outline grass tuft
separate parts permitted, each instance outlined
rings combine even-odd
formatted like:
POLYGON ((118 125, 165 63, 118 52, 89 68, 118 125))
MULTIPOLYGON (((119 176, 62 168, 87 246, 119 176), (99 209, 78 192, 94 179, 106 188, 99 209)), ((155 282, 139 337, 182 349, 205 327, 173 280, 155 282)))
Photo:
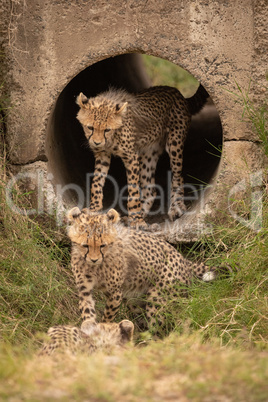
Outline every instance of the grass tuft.
MULTIPOLYGON (((248 86, 245 90, 236 82, 237 92, 229 92, 234 96, 236 101, 243 107, 242 117, 242 121, 248 122, 251 124, 253 132, 255 132, 259 138, 261 142, 265 155, 268 156, 268 129, 267 125, 268 117, 268 107, 267 100, 265 100, 262 106, 257 108, 255 104, 250 97, 251 79, 248 86)), ((265 88, 266 93, 268 88, 265 88)))

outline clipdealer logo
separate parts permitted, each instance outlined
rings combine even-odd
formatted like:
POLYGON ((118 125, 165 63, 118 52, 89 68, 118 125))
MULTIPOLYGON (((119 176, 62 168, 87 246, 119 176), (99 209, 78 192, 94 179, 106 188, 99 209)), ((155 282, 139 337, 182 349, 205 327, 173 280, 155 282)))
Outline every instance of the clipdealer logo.
MULTIPOLYGON (((81 209, 90 205, 90 190, 91 184, 94 174, 89 172, 86 176, 86 188, 84 189, 74 183, 70 183, 65 185, 57 184, 53 185, 54 176, 50 173, 45 173, 42 169, 35 172, 21 172, 13 176, 9 181, 6 187, 6 199, 8 207, 15 213, 30 216, 45 213, 56 216, 58 226, 62 225, 65 214, 67 208, 64 199, 67 192, 75 193, 76 205, 72 203, 71 207, 76 206, 81 209), (15 195, 19 184, 27 181, 36 183, 34 192, 36 199, 36 204, 35 208, 29 208, 23 207, 17 204, 17 199, 15 195)), ((257 232, 262 229, 263 176, 262 169, 260 171, 253 173, 249 177, 249 187, 245 178, 230 189, 228 196, 227 208, 232 217, 241 224, 257 232), (240 215, 234 210, 236 193, 247 192, 250 188, 250 213, 248 219, 240 215)), ((127 214, 126 203, 128 195, 128 188, 127 184, 120 188, 115 178, 107 174, 106 182, 110 181, 110 188, 112 188, 113 198, 108 206, 106 205, 107 209, 119 207, 123 214, 127 214)), ((206 204, 206 192, 211 186, 184 184, 184 191, 188 194, 183 198, 187 202, 198 202, 198 211, 205 214, 206 204)), ((165 202, 166 196, 165 191, 160 185, 155 184, 156 195, 154 198, 157 202, 157 207, 148 213, 149 216, 166 213, 166 207, 165 202)), ((167 174, 167 179, 168 199, 170 199, 172 176, 170 170, 167 174)), ((191 215, 197 212, 190 208, 183 215, 191 215)))

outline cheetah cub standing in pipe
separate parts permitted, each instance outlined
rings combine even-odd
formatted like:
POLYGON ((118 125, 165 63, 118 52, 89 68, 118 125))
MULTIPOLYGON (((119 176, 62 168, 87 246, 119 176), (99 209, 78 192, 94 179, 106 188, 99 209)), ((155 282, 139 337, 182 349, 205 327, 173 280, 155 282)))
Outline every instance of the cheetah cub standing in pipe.
POLYGON ((44 345, 39 354, 42 355, 50 355, 59 350, 63 351, 66 350, 73 353, 78 352, 84 352, 90 354, 98 350, 109 351, 115 347, 122 347, 127 343, 132 341, 133 337, 134 326, 132 322, 128 320, 124 320, 119 323, 101 323, 97 324, 93 322, 87 325, 86 332, 77 327, 69 326, 55 326, 48 329, 48 340, 44 345))
POLYGON ((119 215, 113 208, 106 213, 94 213, 87 209, 80 210, 77 206, 68 212, 67 217, 69 221, 68 235, 72 242, 71 262, 72 268, 79 294, 79 307, 84 321, 81 328, 86 330, 88 324, 96 321, 95 303, 93 297, 93 289, 98 289, 103 291, 107 298, 106 305, 102 321, 109 322, 114 320, 123 299, 127 300, 129 306, 138 307, 145 302, 146 319, 151 328, 156 322, 156 317, 158 312, 158 322, 164 321, 157 310, 165 305, 165 297, 169 295, 172 290, 172 285, 179 283, 188 286, 194 276, 206 281, 215 279, 215 268, 210 268, 202 264, 193 263, 186 259, 169 244, 163 240, 150 233, 127 228, 120 221, 119 215))
POLYGON ((134 95, 118 89, 111 89, 93 98, 87 98, 82 92, 77 98, 77 103, 80 107, 77 117, 83 128, 90 147, 94 151, 95 161, 94 175, 91 188, 91 198, 90 211, 100 211, 103 207, 103 186, 110 167, 111 155, 120 156, 126 168, 128 187, 128 211, 130 224, 134 226, 146 226, 143 219, 149 212, 154 200, 155 194, 154 184, 156 167, 159 157, 166 148, 169 155, 172 174, 171 200, 168 214, 171 221, 181 216, 185 210, 182 171, 184 141, 187 135, 192 115, 198 112, 204 105, 209 95, 204 88, 200 85, 195 95, 186 100, 177 89, 165 86, 152 87, 134 95))

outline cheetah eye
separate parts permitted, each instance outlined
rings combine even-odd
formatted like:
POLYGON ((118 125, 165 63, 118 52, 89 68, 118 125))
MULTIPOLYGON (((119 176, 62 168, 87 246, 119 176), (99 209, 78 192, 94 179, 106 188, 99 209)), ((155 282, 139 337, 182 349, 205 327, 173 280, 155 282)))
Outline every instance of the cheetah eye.
POLYGON ((101 243, 100 248, 103 248, 107 246, 107 244, 102 244, 101 243))
POLYGON ((104 131, 104 133, 107 133, 111 131, 111 129, 110 128, 106 128, 104 131))
POLYGON ((87 128, 88 130, 93 131, 94 130, 93 126, 87 126, 87 128))
POLYGON ((88 248, 88 245, 86 244, 82 244, 82 247, 87 248, 88 248))

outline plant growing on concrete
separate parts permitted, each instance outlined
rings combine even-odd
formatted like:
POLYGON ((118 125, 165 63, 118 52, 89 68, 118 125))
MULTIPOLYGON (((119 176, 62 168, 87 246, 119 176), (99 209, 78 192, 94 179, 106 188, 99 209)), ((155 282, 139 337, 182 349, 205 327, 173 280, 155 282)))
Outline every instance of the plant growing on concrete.
MULTIPOLYGON (((231 92, 236 99, 243 107, 242 120, 251 123, 252 129, 258 136, 265 154, 267 157, 268 155, 268 107, 267 100, 265 100, 262 106, 258 108, 256 107, 255 103, 251 100, 250 95, 251 79, 249 82, 248 88, 244 90, 236 81, 237 92, 231 92)), ((264 92, 268 92, 268 88, 264 88, 264 92)))

